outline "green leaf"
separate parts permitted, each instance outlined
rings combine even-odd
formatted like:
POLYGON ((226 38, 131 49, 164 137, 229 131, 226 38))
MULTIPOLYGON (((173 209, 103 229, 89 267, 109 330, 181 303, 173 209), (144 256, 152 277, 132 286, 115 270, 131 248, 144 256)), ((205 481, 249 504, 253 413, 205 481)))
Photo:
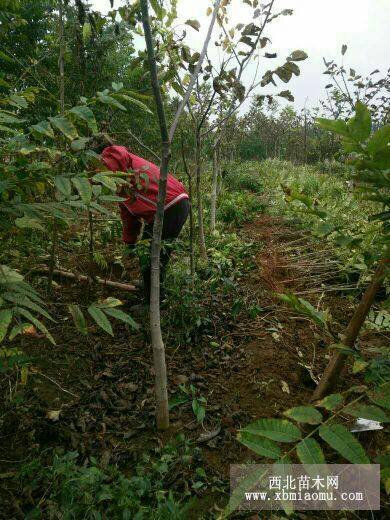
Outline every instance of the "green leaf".
POLYGON ((93 112, 88 106, 84 105, 80 105, 72 108, 69 112, 77 118, 82 120, 87 123, 88 126, 95 135, 98 131, 97 123, 93 112))
POLYGON ((153 9, 159 20, 162 20, 164 13, 164 11, 159 2, 159 0, 150 0, 150 3, 153 9))
POLYGON ((24 216, 19 218, 15 219, 15 225, 20 228, 23 229, 36 229, 42 231, 46 230, 44 228, 38 220, 24 216))
POLYGON ((112 328, 110 323, 103 311, 94 305, 90 305, 88 308, 88 311, 91 317, 92 317, 99 327, 112 336, 114 336, 112 328))
POLYGON ((70 304, 68 307, 69 311, 71 314, 75 325, 77 329, 81 334, 86 335, 88 334, 87 325, 84 315, 81 310, 80 306, 75 304, 70 304))
POLYGON ((171 410, 180 405, 188 402, 189 399, 188 396, 184 396, 176 395, 169 400, 169 410, 171 410))
POLYGON ((5 126, 0 124, 0 131, 3 131, 8 133, 17 134, 18 132, 18 131, 12 128, 8 127, 5 126))
POLYGON ((144 111, 150 114, 153 114, 152 110, 145 104, 137 99, 133 98, 126 94, 120 93, 122 94, 116 94, 116 97, 118 97, 123 100, 133 104, 140 108, 144 111))
POLYGON ((86 43, 88 42, 91 37, 92 33, 92 28, 90 23, 84 23, 82 28, 82 32, 83 42, 86 43))
POLYGON ((87 205, 91 202, 92 196, 92 187, 89 181, 86 177, 73 177, 72 182, 76 188, 83 202, 87 205))
POLYGON ((267 483, 268 481, 269 469, 264 468, 250 463, 244 477, 239 482, 237 486, 233 489, 231 494, 227 505, 223 512, 224 515, 223 518, 227 518, 229 516, 242 504, 245 493, 249 490, 253 490, 255 485, 258 486, 259 482, 265 481, 262 479, 267 479, 267 483))
POLYGON ((198 423, 202 423, 204 420, 206 411, 204 406, 202 406, 200 402, 196 399, 193 399, 192 404, 192 408, 195 415, 198 423))
POLYGON ((359 142, 364 141, 370 136, 371 130, 371 115, 369 110, 362 102, 358 101, 355 107, 355 116, 348 121, 347 125, 350 135, 354 140, 359 142))
POLYGON ((98 93, 98 99, 101 103, 109 105, 124 111, 126 111, 126 109, 118 100, 113 97, 106 94, 100 93, 98 93))
POLYGON ((53 345, 57 345, 54 339, 43 323, 42 323, 37 319, 27 310, 21 307, 18 307, 17 312, 22 315, 32 323, 39 330, 46 336, 53 345))
POLYGON ((65 117, 61 116, 57 116, 49 118, 52 125, 63 134, 70 140, 74 140, 78 137, 78 133, 76 128, 70 120, 65 117))
POLYGON ((344 399, 342 395, 340 394, 330 394, 323 399, 317 403, 317 406, 322 407, 330 411, 334 410, 343 403, 344 399))
POLYGON ((322 450, 319 444, 315 439, 311 438, 306 438, 301 441, 296 447, 297 455, 302 464, 324 464, 326 463, 324 455, 322 450))
POLYGON ((367 151, 372 154, 374 154, 384 149, 388 148, 390 141, 390 125, 388 124, 378 129, 373 135, 372 135, 367 144, 367 151))
POLYGON ((24 278, 22 275, 15 270, 5 265, 0 265, 0 283, 4 284, 8 284, 18 282, 22 282, 24 278))
POLYGON ((14 62, 14 59, 9 56, 4 52, 0 50, 0 59, 7 62, 12 63, 14 62))
POLYGON ((243 432, 265 437, 278 442, 293 442, 301 439, 301 431, 293 424, 287 420, 277 419, 260 419, 248 425, 241 431, 243 432))
POLYGON ((366 419, 385 423, 390 421, 390 419, 384 411, 380 408, 376 406, 372 405, 367 405, 353 404, 355 405, 350 405, 344 408, 345 413, 354 417, 366 419))
POLYGON ((54 138, 55 137, 54 132, 49 122, 45 120, 34 125, 30 126, 30 129, 39 134, 50 138, 54 138))
POLYGON ((350 137, 349 130, 345 121, 338 119, 340 120, 333 120, 322 118, 316 118, 316 121, 319 126, 324 129, 343 136, 350 137))
POLYGON ((117 82, 112 82, 112 84, 111 84, 114 91, 114 92, 118 92, 122 89, 124 85, 123 82, 115 83, 117 82))
POLYGON ((380 386, 377 390, 369 392, 368 395, 369 399, 374 403, 386 409, 390 409, 390 381, 380 386))
POLYGON ((85 137, 82 137, 72 141, 70 146, 73 151, 78 152, 83 150, 86 148, 86 144, 88 143, 90 139, 85 137))
POLYGON ((29 323, 20 323, 22 324, 15 325, 11 330, 9 334, 9 341, 12 341, 16 336, 20 334, 24 334, 25 332, 26 331, 31 328, 31 324, 29 323))
POLYGON ((11 85, 6 81, 4 80, 6 79, 0 78, 0 87, 11 88, 11 85))
MULTIPOLYGON (((108 215, 112 215, 113 214, 109 211, 103 206, 102 206, 96 202, 91 202, 88 208, 90 211, 95 210, 95 213, 99 214, 100 213, 108 215)), ((103 198, 101 196, 99 200, 103 198)))
POLYGON ((190 19, 185 22, 185 23, 190 26, 194 29, 199 32, 200 26, 200 24, 198 20, 192 19, 190 19))
POLYGON ((101 308, 110 308, 117 307, 123 305, 123 301, 113 297, 108 297, 106 298, 98 304, 98 307, 101 308))
POLYGON ((28 108, 28 104, 26 99, 25 98, 25 97, 14 94, 15 95, 10 96, 9 100, 9 104, 10 104, 13 106, 20 108, 28 108))
POLYGON ((104 311, 105 313, 114 318, 122 321, 130 325, 134 330, 138 330, 140 326, 126 313, 118 309, 114 308, 106 308, 105 306, 104 311))
POLYGON ((320 437, 343 457, 350 462, 356 464, 369 464, 370 462, 362 446, 352 434, 341 424, 332 424, 330 425, 324 425, 320 427, 319 433, 320 437))
POLYGON ((93 176, 93 180, 100 183, 105 186, 112 191, 116 192, 117 186, 115 179, 108 175, 104 175, 103 173, 98 173, 93 176))
POLYGON ((100 196, 99 199, 100 201, 109 202, 122 202, 126 200, 125 198, 114 195, 102 195, 104 196, 100 196))
POLYGON ((278 94, 277 95, 281 97, 285 98, 289 101, 292 102, 294 101, 294 97, 289 90, 285 90, 283 91, 282 91, 278 94))
POLYGON ((21 119, 12 115, 9 113, 4 112, 0 110, 0 123, 11 124, 19 124, 26 121, 25 119, 21 119))
POLYGON ((366 369, 368 365, 370 364, 365 361, 361 359, 359 359, 355 361, 352 368, 352 373, 355 374, 356 374, 366 369))
POLYGON ((7 333, 8 328, 11 322, 12 318, 13 315, 11 310, 10 309, 6 309, 4 310, 0 310, 0 343, 3 341, 7 333))
POLYGON ((326 236, 335 231, 335 228, 333 224, 329 222, 319 222, 317 226, 315 228, 315 233, 321 236, 326 236))
POLYGON ((4 298, 18 306, 26 307, 40 314, 45 317, 51 321, 55 322, 55 320, 50 316, 46 310, 36 303, 30 300, 29 297, 20 295, 16 293, 4 293, 4 298))
POLYGON ((299 422, 311 424, 313 425, 321 423, 323 419, 321 413, 317 409, 312 406, 299 406, 290 409, 284 412, 284 415, 299 422))
POLYGON ((300 50, 295 50, 297 51, 293 51, 287 59, 287 61, 302 61, 307 59, 308 58, 308 54, 304 51, 300 50))
POLYGON ((54 183, 58 191, 67 198, 70 198, 72 190, 71 182, 69 178, 62 176, 56 176, 54 179, 54 183))
POLYGON ((263 438, 253 434, 243 431, 238 433, 237 437, 238 441, 253 451, 257 454, 268 458, 277 459, 281 456, 281 451, 277 444, 273 441, 267 438, 263 438))

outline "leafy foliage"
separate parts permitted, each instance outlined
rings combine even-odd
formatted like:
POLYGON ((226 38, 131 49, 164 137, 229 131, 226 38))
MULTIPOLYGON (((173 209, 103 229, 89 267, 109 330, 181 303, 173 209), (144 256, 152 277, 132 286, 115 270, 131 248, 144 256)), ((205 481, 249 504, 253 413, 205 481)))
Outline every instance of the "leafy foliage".
POLYGON ((112 518, 152 518, 156 520, 185 519, 186 509, 172 491, 166 492, 164 483, 168 476, 171 468, 181 459, 189 458, 190 447, 181 441, 169 444, 159 452, 138 464, 132 476, 125 475, 116 466, 100 464, 96 458, 92 457, 81 465, 79 453, 74 451, 63 454, 55 454, 50 464, 45 464, 44 459, 34 459, 22 466, 17 476, 21 486, 28 487, 32 500, 38 490, 49 485, 48 500, 44 503, 38 499, 27 513, 31 518, 40 515, 44 512, 48 514, 93 519, 108 515, 112 518))

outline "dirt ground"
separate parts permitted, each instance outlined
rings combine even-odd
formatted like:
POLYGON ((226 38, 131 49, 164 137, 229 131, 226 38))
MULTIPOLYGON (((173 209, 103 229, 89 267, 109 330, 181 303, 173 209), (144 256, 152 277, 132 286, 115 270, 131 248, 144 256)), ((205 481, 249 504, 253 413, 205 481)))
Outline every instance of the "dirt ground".
MULTIPOLYGON (((24 461, 50 447, 59 446, 112 463, 118 463, 124 470, 139 460, 144 451, 166 442, 180 432, 201 447, 205 471, 226 483, 229 476, 229 465, 257 458, 236 440, 237 430, 257 418, 275 416, 290 407, 306 403, 326 362, 326 346, 333 341, 329 334, 322 332, 308 320, 290 310, 277 298, 276 293, 288 290, 301 294, 315 306, 320 298, 322 307, 328 307, 334 319, 331 333, 336 334, 342 330, 352 313, 353 305, 340 288, 343 284, 336 269, 331 268, 334 261, 326 246, 314 245, 306 235, 281 220, 267 216, 259 216, 256 221, 246 225, 240 233, 263 245, 254 258, 255 266, 240 281, 241 296, 257 304, 260 310, 256 316, 222 322, 218 329, 219 339, 217 348, 203 341, 196 345, 167 346, 167 361, 170 393, 174 395, 182 383, 193 383, 207 400, 206 418, 203 425, 197 424, 189 404, 172 409, 170 431, 157 434, 154 424, 154 408, 152 355, 146 328, 136 334, 119 325, 115 325, 115 339, 95 330, 87 337, 76 335, 73 328, 67 326, 68 317, 57 313, 58 323, 50 330, 59 341, 55 347, 43 340, 25 339, 23 350, 33 359, 27 383, 23 388, 14 388, 12 380, 1 375, 0 450, 0 474, 12 473, 24 461), (10 402, 10 392, 14 401, 20 391, 24 400, 17 406, 10 402), (50 419, 50 411, 60 412, 57 422, 50 419)), ((23 504, 29 497, 19 497, 5 477, 0 480, 0 500, 9 505, 0 514, 2 518, 18 518, 15 503, 23 504)), ((227 497, 217 493, 199 493, 197 509, 189 515, 199 519, 201 513, 223 503, 227 497)), ((58 303, 64 302, 70 294, 82 295, 87 288, 61 281, 55 295, 58 303)), ((361 339, 362 347, 379 341, 377 332, 365 332, 361 339)))

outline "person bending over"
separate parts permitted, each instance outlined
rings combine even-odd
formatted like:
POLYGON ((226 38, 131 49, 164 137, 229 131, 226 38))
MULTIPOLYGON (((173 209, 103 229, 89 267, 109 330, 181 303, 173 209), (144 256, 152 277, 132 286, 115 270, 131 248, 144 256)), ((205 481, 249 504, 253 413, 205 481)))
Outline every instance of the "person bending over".
MULTIPOLYGON (((122 239, 128 245, 130 250, 134 250, 141 230, 143 220, 145 224, 142 239, 152 239, 154 218, 157 210, 158 186, 160 175, 160 169, 154 164, 132 153, 124 146, 113 145, 104 148, 101 154, 102 163, 110 170, 125 172, 131 170, 137 172, 137 182, 132 183, 133 188, 131 196, 119 204, 123 228, 122 239)), ((189 214, 189 198, 182 183, 172 175, 168 173, 162 238, 166 242, 171 243, 178 237, 189 214)), ((150 297, 151 264, 150 255, 150 246, 147 260, 140 265, 143 278, 144 291, 146 302, 149 303, 150 297)), ((170 246, 161 248, 160 263, 160 283, 163 284, 170 255, 170 246)))

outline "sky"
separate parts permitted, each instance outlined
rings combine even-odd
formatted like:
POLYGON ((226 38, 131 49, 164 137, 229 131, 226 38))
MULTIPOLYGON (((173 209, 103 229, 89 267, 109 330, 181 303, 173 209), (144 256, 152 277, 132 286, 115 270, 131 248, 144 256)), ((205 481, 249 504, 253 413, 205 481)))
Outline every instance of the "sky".
MULTIPOLYGON (((294 11, 293 16, 282 16, 272 22, 264 34, 270 37, 272 43, 264 50, 278 53, 278 59, 272 60, 263 59, 264 71, 279 64, 294 50, 299 49, 306 51, 309 56, 307 60, 299 63, 301 75, 292 79, 287 86, 280 81, 273 92, 290 89, 295 98, 295 107, 300 110, 305 104, 309 107, 317 106, 320 99, 325 97, 325 86, 329 81, 329 77, 322 74, 325 69, 322 58, 333 59, 337 62, 341 61, 341 46, 347 43, 348 49, 344 57, 344 66, 353 68, 364 76, 377 68, 384 72, 389 68, 390 44, 390 0, 275 0, 275 11, 290 8, 294 11)), ((202 28, 199 33, 188 27, 186 42, 193 50, 200 50, 209 19, 206 15, 207 8, 212 4, 211 0, 179 0, 178 25, 182 24, 188 19, 199 19, 202 28)), ((249 22, 247 7, 241 0, 231 0, 230 17, 232 25, 249 22)), ((90 0, 93 8, 106 13, 110 7, 110 0, 90 0)), ((254 65, 247 69, 247 80, 254 75, 254 65)), ((213 44, 211 50, 213 59, 219 59, 213 44)), ((114 8, 124 4, 123 0, 114 0, 114 8)), ((264 90, 256 93, 271 93, 272 89, 264 90)))

